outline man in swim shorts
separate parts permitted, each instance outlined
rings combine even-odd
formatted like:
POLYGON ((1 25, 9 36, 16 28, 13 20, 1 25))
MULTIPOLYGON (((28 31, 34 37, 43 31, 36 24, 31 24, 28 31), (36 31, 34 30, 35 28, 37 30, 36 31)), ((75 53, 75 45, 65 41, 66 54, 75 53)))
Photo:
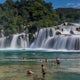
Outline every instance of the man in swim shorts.
POLYGON ((42 72, 43 80, 45 80, 46 68, 42 63, 41 68, 42 66, 42 72))

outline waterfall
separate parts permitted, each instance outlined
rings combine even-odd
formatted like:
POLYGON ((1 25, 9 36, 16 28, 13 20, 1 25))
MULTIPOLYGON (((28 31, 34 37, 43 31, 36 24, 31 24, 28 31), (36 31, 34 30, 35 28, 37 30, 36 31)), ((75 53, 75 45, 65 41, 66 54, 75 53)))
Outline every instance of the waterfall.
POLYGON ((19 34, 15 34, 11 36, 3 37, 0 38, 0 49, 4 49, 2 48, 8 49, 6 48, 10 49, 8 48, 14 49, 18 48, 16 49, 21 48, 29 48, 29 34, 23 33, 19 34))
POLYGON ((1 29, 1 36, 4 37, 4 31, 5 30, 1 29))
MULTIPOLYGON (((76 36, 65 36, 63 35, 59 36, 55 35, 57 36, 47 38, 44 43, 43 48, 56 49, 61 49, 74 50, 80 50, 80 37, 75 35, 76 36)), ((42 48, 42 47, 43 46, 39 47, 42 48)))
POLYGON ((11 46, 9 47, 13 48, 16 48, 17 44, 17 40, 19 35, 17 34, 12 36, 14 37, 13 38, 11 42, 11 46))
POLYGON ((22 38, 23 37, 20 37, 21 43, 21 48, 24 48, 24 42, 22 38))
POLYGON ((9 48, 13 49, 17 49, 15 48, 19 49, 34 48, 43 48, 47 49, 60 50, 80 50, 80 32, 75 29, 80 27, 78 26, 80 25, 67 26, 59 25, 58 27, 60 28, 56 28, 56 26, 47 28, 42 28, 35 33, 35 38, 32 43, 29 44, 29 37, 28 30, 26 34, 25 32, 20 34, 15 34, 12 36, 4 37, 4 35, 1 39, 0 37, 0 49, 4 48, 8 48, 9 50, 9 48))
POLYGON ((0 38, 0 48, 4 48, 4 43, 6 38, 4 37, 2 38, 0 38))
POLYGON ((27 41, 26 42, 27 46, 25 47, 29 47, 29 34, 27 34, 27 41))
POLYGON ((32 48, 36 48, 43 47, 45 42, 47 38, 53 36, 54 34, 54 29, 52 28, 53 29, 47 28, 42 28, 44 29, 40 29, 39 33, 38 31, 38 36, 37 37, 31 45, 30 47, 32 48))
POLYGON ((52 37, 46 40, 44 47, 45 48, 57 49, 61 49, 74 50, 80 50, 80 37, 74 36, 54 36, 56 37, 52 37))
POLYGON ((21 42, 21 48, 25 48, 24 49, 29 47, 29 38, 27 34, 27 38, 24 34, 23 37, 24 35, 24 40, 21 36, 20 38, 21 42))
POLYGON ((80 32, 78 31, 76 31, 76 27, 80 27, 78 26, 62 26, 61 24, 60 29, 57 29, 57 30, 54 28, 43 28, 39 30, 37 38, 34 40, 30 47, 31 48, 45 48, 49 49, 62 50, 66 50, 64 49, 69 50, 80 50, 80 32), (57 35, 58 34, 55 33, 62 33, 57 35), (72 34, 71 32, 72 30, 72 34))

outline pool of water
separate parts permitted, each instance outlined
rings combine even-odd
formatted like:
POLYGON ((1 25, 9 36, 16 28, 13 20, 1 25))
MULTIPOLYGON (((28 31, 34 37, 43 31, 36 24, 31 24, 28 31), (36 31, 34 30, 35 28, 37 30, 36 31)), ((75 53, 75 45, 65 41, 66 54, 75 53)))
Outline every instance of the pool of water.
MULTIPOLYGON (((41 59, 43 61, 43 65, 44 63, 48 68, 47 76, 49 76, 45 79, 48 80, 80 80, 80 52, 60 52, 62 51, 58 52, 60 51, 56 52, 58 51, 53 52, 41 51, 37 50, 39 51, 35 50, 31 51, 21 50, 22 51, 18 50, 9 50, 11 51, 7 50, 7 51, 2 50, 1 52, 0 50, 0 67, 3 66, 3 67, 6 66, 15 66, 13 65, 21 66, 26 65, 26 64, 31 67, 32 65, 32 67, 34 66, 37 68, 33 70, 35 71, 37 71, 35 70, 39 68, 35 66, 37 63, 37 66, 40 62, 41 59), (59 57, 60 59, 61 64, 60 65, 59 67, 56 67, 56 58, 59 57), (49 61, 46 65, 45 60, 46 59, 50 60, 49 61), (54 61, 54 65, 53 63, 54 61)), ((19 80, 16 78, 14 79, 12 80, 19 80)), ((26 79, 29 80, 33 80, 31 79, 26 79)), ((29 68, 30 67, 26 68, 29 69, 29 68)), ((10 80, 12 79, 10 78, 9 78, 10 80)), ((0 78, 1 80, 1 75, 0 78)))

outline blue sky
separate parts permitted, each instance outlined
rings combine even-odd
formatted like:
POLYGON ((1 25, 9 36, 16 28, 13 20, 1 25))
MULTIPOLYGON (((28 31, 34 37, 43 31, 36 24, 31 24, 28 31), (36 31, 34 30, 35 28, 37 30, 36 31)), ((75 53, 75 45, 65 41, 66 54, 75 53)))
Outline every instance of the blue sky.
POLYGON ((66 7, 79 8, 80 8, 80 0, 46 0, 44 1, 51 2, 52 2, 54 8, 59 8, 64 7, 62 8, 66 7))
POLYGON ((6 1, 7 0, 0 0, 0 3, 2 3, 6 1))
MULTIPOLYGON (((80 8, 80 0, 46 0, 44 1, 51 2, 52 2, 54 8, 59 8, 64 7, 62 8, 66 7, 79 8, 80 8)), ((7 0, 0 0, 0 3, 2 3, 6 1, 7 0)))

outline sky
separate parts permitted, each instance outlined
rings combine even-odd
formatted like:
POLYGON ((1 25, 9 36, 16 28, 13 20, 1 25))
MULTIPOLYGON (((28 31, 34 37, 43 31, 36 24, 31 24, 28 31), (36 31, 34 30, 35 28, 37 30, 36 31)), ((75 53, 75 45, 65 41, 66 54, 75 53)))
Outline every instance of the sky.
MULTIPOLYGON (((80 8, 80 0, 44 0, 47 2, 51 2, 53 6, 53 8, 66 8, 64 7, 68 8, 70 7, 71 8, 80 8)), ((2 3, 6 1, 7 0, 0 0, 0 3, 2 3)), ((16 0, 14 0, 14 1, 15 1, 16 0)))
POLYGON ((53 4, 53 8, 66 8, 64 7, 69 8, 67 7, 74 8, 80 8, 80 0, 46 0, 44 1, 51 2, 53 4))

